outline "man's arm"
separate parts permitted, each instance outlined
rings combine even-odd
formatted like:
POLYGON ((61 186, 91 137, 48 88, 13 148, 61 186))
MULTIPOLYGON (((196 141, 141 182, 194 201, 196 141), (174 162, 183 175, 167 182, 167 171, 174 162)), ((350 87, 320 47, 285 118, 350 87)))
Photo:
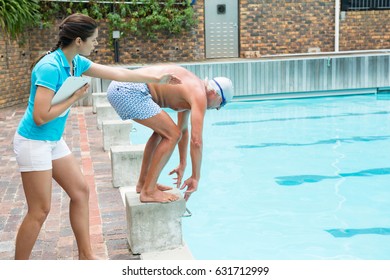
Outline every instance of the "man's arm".
POLYGON ((189 138, 188 127, 188 123, 190 112, 191 111, 185 111, 183 112, 178 113, 178 126, 181 131, 182 135, 182 136, 178 144, 179 153, 180 161, 180 165, 184 166, 185 169, 187 162, 187 155, 189 138))
POLYGON ((203 143, 203 131, 204 111, 196 107, 191 110, 191 133, 190 148, 190 152, 192 167, 192 177, 198 181, 199 181, 200 177, 202 157, 203 143))
POLYGON ((202 158, 203 140, 202 136, 203 132, 203 124, 206 107, 206 104, 196 104, 196 106, 192 106, 191 111, 191 130, 190 151, 192 167, 192 173, 191 177, 186 180, 180 188, 181 189, 187 188, 184 195, 185 200, 188 200, 191 194, 197 190, 199 179, 200 181, 201 166, 202 158))
POLYGON ((177 178, 173 179, 177 181, 175 183, 179 188, 181 185, 181 183, 187 163, 187 155, 189 138, 188 127, 188 123, 190 112, 191 111, 185 111, 183 112, 179 112, 178 115, 178 126, 181 131, 182 135, 182 136, 178 144, 179 155, 180 161, 179 165, 168 174, 171 175, 175 173, 177 174, 177 178))

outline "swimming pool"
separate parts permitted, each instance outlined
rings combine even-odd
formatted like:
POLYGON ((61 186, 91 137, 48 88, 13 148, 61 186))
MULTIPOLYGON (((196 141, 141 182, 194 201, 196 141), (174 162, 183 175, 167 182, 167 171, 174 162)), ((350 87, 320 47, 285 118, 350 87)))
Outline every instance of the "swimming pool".
MULTIPOLYGON (((204 133, 204 151, 201 182, 198 190, 186 205, 193 212, 191 217, 183 219, 183 232, 185 241, 196 259, 210 260, 217 259, 317 260, 335 259, 390 259, 390 100, 377 100, 374 94, 343 97, 332 97, 232 103, 221 111, 207 111, 204 133)), ((166 174, 178 164, 178 154, 176 150, 161 176, 160 182, 170 184, 173 180, 166 174)), ((137 132, 132 134, 132 143, 145 142, 148 135, 141 127, 136 125, 137 132)), ((190 166, 187 166, 186 179, 190 173, 190 166)), ((175 119, 175 113, 170 112, 175 119)))

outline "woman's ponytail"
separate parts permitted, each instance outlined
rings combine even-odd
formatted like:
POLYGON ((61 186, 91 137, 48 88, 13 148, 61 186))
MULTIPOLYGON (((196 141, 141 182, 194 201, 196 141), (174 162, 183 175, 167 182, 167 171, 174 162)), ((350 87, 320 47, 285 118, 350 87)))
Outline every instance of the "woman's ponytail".
POLYGON ((42 58, 48 54, 49 54, 53 52, 59 48, 60 48, 61 44, 61 40, 60 42, 59 40, 55 47, 53 47, 48 51, 40 55, 31 65, 30 69, 32 70, 35 66, 42 58))

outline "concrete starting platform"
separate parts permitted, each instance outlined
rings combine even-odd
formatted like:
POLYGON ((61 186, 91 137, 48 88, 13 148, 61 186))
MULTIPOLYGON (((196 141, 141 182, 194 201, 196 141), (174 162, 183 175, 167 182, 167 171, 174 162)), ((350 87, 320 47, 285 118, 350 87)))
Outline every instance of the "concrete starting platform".
POLYGON ((145 146, 144 144, 139 144, 135 145, 112 146, 110 150, 111 156, 112 182, 114 187, 118 187, 135 186, 137 183, 139 177, 142 161, 143 154, 145 146))
POLYGON ((178 190, 174 189, 170 191, 180 196, 180 199, 174 202, 166 203, 142 203, 139 199, 139 194, 136 194, 135 187, 121 187, 120 190, 123 201, 126 208, 127 224, 127 236, 129 245, 133 253, 140 254, 141 260, 192 260, 194 259, 188 247, 185 243, 182 237, 182 220, 183 216, 186 211, 186 202, 178 190))
POLYGON ((97 127, 99 130, 102 129, 102 124, 103 120, 120 120, 120 118, 113 107, 107 102, 106 103, 100 104, 96 106, 97 123, 97 127))
POLYGON ((130 133, 132 129, 133 125, 133 121, 129 120, 103 120, 102 123, 103 143, 103 147, 104 151, 109 151, 111 147, 116 146, 122 146, 131 144, 130 133))

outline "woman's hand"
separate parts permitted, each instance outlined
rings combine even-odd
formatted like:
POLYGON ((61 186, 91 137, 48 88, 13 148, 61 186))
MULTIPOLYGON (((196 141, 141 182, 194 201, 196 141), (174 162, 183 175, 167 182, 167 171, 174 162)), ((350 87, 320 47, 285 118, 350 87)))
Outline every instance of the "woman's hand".
POLYGON ((76 102, 77 101, 82 98, 87 94, 87 91, 90 85, 88 83, 86 84, 79 89, 75 91, 73 95, 72 96, 76 98, 76 102))
POLYGON ((159 84, 169 84, 173 85, 180 84, 182 83, 180 78, 179 78, 173 74, 169 73, 170 74, 165 74, 160 77, 159 80, 159 84))

